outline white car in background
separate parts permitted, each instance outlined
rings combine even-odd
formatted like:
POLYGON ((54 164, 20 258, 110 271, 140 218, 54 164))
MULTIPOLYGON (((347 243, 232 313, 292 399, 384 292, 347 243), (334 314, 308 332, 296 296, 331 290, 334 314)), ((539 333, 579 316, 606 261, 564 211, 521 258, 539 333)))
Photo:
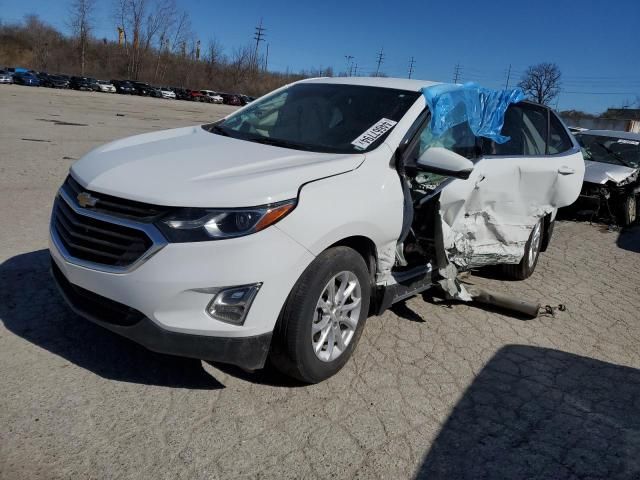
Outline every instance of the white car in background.
POLYGON ((205 96, 207 101, 210 103, 218 104, 222 104, 223 102, 223 97, 214 91, 208 90, 201 90, 200 93, 201 93, 205 96))
POLYGON ((171 88, 167 87, 161 87, 159 88, 162 99, 163 98, 170 99, 176 99, 176 95, 175 93, 171 88))
POLYGON ((12 74, 6 71, 2 70, 0 70, 0 84, 9 84, 13 83, 13 78, 12 74))
POLYGON ((98 91, 102 92, 111 93, 116 93, 116 89, 114 85, 110 82, 105 80, 97 80, 97 83, 98 91))
POLYGON ((557 208, 573 203, 580 191, 585 165, 575 139, 550 108, 528 102, 514 103, 506 110, 502 132, 509 140, 501 144, 473 135, 467 123, 452 127, 434 144, 430 112, 421 88, 436 85, 426 81, 386 78, 343 77, 303 80, 274 91, 213 124, 146 133, 97 147, 75 163, 55 199, 49 233, 53 276, 72 309, 102 326, 160 352, 234 364, 250 369, 262 368, 268 358, 284 372, 306 382, 318 382, 336 373, 347 361, 356 346, 368 316, 438 283, 456 283, 456 272, 483 265, 504 265, 506 274, 518 280, 530 276, 550 238, 557 208))

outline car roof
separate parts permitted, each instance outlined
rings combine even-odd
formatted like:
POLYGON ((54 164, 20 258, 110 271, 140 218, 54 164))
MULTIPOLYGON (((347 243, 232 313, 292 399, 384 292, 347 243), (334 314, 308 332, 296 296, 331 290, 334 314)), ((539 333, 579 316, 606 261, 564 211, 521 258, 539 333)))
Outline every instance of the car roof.
POLYGON ((576 132, 576 134, 584 135, 605 136, 613 137, 623 139, 636 140, 640 141, 640 133, 627 132, 623 131, 607 130, 585 130, 587 131, 576 132))
POLYGON ((419 91, 424 87, 436 85, 443 82, 438 82, 415 79, 410 79, 386 77, 321 77, 301 80, 299 83, 339 84, 350 85, 371 86, 375 87, 390 88, 411 91, 419 91))

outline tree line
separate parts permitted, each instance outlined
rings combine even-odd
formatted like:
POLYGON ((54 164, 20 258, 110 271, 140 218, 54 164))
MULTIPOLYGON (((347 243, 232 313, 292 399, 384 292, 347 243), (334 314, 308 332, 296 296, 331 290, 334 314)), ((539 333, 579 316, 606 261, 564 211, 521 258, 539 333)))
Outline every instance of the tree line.
POLYGON ((294 73, 266 71, 264 59, 255 47, 249 44, 235 48, 227 54, 220 42, 213 38, 203 45, 192 32, 189 14, 178 9, 174 0, 113 0, 113 15, 119 36, 118 41, 94 37, 96 0, 72 0, 69 5, 68 24, 71 35, 63 33, 34 14, 27 15, 21 23, 0 23, 0 65, 25 67, 38 71, 95 77, 101 79, 128 79, 144 81, 152 84, 195 89, 206 89, 244 93, 250 95, 261 95, 287 83, 310 76, 333 76, 331 69, 316 69, 294 73))

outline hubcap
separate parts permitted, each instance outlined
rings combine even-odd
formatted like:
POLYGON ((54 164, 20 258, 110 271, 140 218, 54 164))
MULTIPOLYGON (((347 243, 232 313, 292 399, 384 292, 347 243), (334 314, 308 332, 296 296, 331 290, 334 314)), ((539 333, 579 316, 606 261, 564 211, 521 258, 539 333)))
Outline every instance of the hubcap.
POLYGON ((538 253, 540 249, 542 236, 541 233, 541 221, 538 221, 532 232, 531 241, 529 250, 528 255, 528 267, 532 268, 536 260, 538 253))
POLYGON ((635 195, 630 198, 630 200, 628 203, 628 217, 630 221, 630 223, 634 223, 636 219, 637 212, 637 208, 635 195))
POLYGON ((337 274, 328 282, 318 300, 311 329, 311 338, 313 350, 316 355, 321 361, 330 362, 334 360, 344 353, 353 338, 361 312, 361 286, 355 274, 348 271, 344 271, 337 274))

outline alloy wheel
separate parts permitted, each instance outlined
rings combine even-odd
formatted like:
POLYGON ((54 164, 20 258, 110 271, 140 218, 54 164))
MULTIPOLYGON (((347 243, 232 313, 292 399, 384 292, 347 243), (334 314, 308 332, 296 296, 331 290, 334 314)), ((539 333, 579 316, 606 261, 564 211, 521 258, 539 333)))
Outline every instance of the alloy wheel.
POLYGON ((541 226, 542 222, 538 221, 535 226, 532 232, 531 237, 531 241, 528 254, 528 267, 533 269, 535 262, 540 250, 542 238, 542 230, 541 226))
POLYGON ((355 333, 361 311, 362 295, 360 283, 356 275, 349 271, 343 271, 332 277, 323 290, 317 303, 311 329, 311 335, 312 347, 315 354, 321 361, 330 362, 336 359, 345 352, 355 333))

